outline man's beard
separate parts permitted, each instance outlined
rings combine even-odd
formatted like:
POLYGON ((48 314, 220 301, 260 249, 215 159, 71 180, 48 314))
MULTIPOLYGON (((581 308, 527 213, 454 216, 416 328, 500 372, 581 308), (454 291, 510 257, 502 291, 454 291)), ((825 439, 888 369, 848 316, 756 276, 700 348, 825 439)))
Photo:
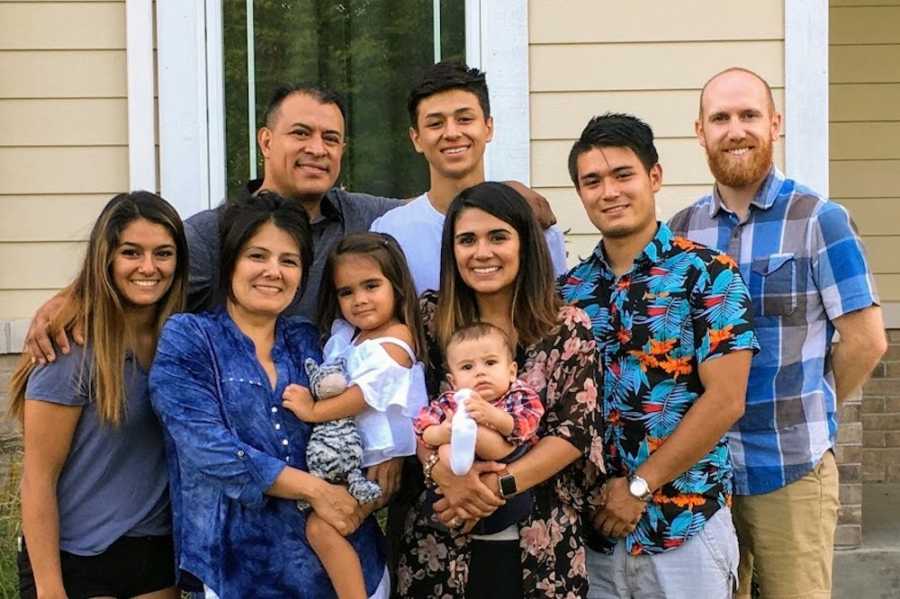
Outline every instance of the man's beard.
POLYGON ((709 167, 716 181, 725 186, 735 188, 743 187, 759 181, 765 177, 771 168, 773 157, 773 145, 770 141, 763 139, 757 144, 755 149, 751 150, 751 161, 736 160, 725 152, 718 150, 711 152, 708 145, 706 153, 709 167))

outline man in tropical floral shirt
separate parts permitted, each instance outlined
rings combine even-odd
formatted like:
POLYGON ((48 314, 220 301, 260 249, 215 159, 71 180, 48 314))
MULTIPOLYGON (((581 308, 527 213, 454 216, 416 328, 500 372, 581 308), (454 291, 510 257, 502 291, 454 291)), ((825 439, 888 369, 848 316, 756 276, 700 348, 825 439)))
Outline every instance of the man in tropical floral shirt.
POLYGON ((732 480, 729 450, 723 436, 744 411, 744 396, 752 354, 758 347, 752 327, 749 294, 734 262, 726 255, 675 235, 655 218, 655 196, 662 183, 662 172, 650 127, 631 115, 607 114, 591 119, 569 155, 569 171, 590 220, 604 236, 591 255, 562 279, 563 296, 590 314, 605 370, 603 397, 604 443, 609 479, 599 491, 589 539, 590 598, 669 597, 731 598, 738 564, 738 549, 730 512, 732 480))

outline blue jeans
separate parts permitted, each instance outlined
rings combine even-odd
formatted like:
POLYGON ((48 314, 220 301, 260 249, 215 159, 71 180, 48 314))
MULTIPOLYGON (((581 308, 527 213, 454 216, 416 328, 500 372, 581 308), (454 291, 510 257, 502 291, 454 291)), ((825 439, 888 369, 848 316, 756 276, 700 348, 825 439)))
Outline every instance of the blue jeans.
POLYGON ((738 544, 729 508, 722 508, 707 522, 702 531, 677 548, 660 554, 631 556, 626 552, 624 539, 619 542, 610 556, 587 549, 587 564, 590 586, 587 599, 731 599, 737 578, 738 556, 738 544))

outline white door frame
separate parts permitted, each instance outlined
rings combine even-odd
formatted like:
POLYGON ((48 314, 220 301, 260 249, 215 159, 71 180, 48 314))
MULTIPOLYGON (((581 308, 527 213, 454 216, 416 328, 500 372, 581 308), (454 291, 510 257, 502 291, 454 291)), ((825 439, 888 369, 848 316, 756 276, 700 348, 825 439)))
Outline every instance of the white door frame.
POLYGON ((828 22, 829 8, 827 0, 786 0, 784 4, 785 58, 785 168, 786 174, 827 197, 829 172, 829 123, 828 22))
MULTIPOLYGON (((160 161, 160 187, 162 195, 172 203, 184 218, 222 202, 225 192, 224 98, 222 52, 222 0, 157 1, 157 25, 160 161)), ((527 0, 496 2, 489 0, 466 0, 466 48, 467 62, 486 71, 491 91, 491 103, 496 127, 494 139, 488 147, 486 162, 488 179, 515 179, 528 183, 530 178, 530 142, 528 84, 528 23, 527 0)))

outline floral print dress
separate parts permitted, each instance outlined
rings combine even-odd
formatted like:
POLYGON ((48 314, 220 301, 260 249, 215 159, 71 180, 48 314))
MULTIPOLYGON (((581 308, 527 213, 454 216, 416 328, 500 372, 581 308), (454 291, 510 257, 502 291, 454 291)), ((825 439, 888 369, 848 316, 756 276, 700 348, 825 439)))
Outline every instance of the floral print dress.
MULTIPOLYGON (((602 453, 601 417, 597 401, 600 374, 595 341, 590 320, 582 310, 566 305, 559 312, 559 328, 546 338, 524 349, 524 365, 518 376, 538 392, 546 409, 538 433, 539 437, 553 436, 564 439, 580 450, 581 457, 549 479, 533 488, 534 502, 532 514, 519 525, 524 593, 526 597, 577 598, 587 595, 585 551, 581 533, 582 513, 588 513, 589 490, 595 489, 603 468, 602 453)), ((430 511, 425 509, 424 489, 420 488, 404 520, 398 553, 396 595, 400 597, 464 598, 469 569, 469 535, 433 527, 429 522, 430 511)), ((434 330, 436 294, 428 292, 420 299, 432 358, 437 357, 434 330)), ((442 364, 441 359, 432 359, 432 364, 442 364)))

